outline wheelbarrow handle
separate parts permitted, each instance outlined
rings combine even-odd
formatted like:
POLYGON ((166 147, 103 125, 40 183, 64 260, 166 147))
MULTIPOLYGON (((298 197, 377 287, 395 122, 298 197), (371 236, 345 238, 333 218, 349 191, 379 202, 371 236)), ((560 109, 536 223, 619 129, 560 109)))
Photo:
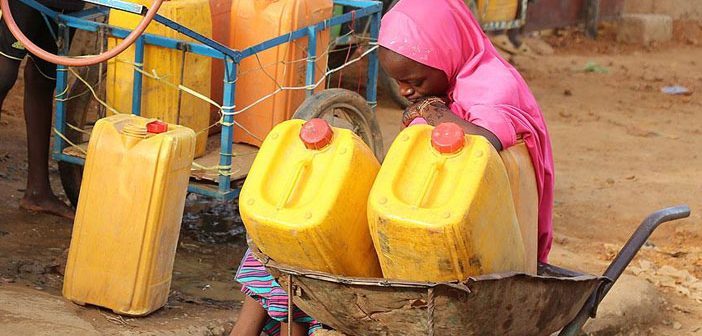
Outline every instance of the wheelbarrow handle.
POLYGON ((599 286, 593 293, 577 315, 559 334, 559 336, 574 336, 578 334, 585 323, 590 317, 594 317, 599 304, 630 263, 647 240, 660 224, 675 220, 689 217, 690 213, 690 208, 684 205, 659 210, 649 215, 639 226, 603 274, 610 281, 599 286))
POLYGON ((657 211, 648 216, 640 225, 612 262, 603 275, 612 281, 606 284, 601 292, 602 296, 606 295, 613 284, 620 276, 636 255, 638 252, 658 226, 664 223, 689 217, 691 211, 689 207, 685 205, 673 207, 657 211))

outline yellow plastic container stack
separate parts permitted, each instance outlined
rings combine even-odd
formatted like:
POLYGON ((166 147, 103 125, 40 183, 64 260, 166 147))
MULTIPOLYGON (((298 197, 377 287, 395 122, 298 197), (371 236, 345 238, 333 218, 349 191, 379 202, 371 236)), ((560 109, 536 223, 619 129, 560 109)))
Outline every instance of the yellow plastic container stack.
POLYGON ((322 119, 314 119, 306 124, 300 120, 285 121, 274 128, 263 143, 242 189, 240 200, 240 212, 249 236, 264 253, 276 261, 293 266, 340 275, 367 277, 381 277, 381 272, 369 232, 366 215, 367 197, 380 165, 371 151, 361 139, 349 130, 332 128, 322 119))
POLYGON ((435 129, 426 125, 413 126, 402 131, 391 147, 379 172, 369 197, 368 213, 370 230, 385 278, 419 281, 440 281, 463 280, 470 276, 507 271, 526 271, 524 248, 512 198, 508 177, 499 155, 485 138, 477 136, 464 136, 461 128, 454 124, 444 124, 435 129))
POLYGON ((519 0, 477 0, 477 8, 480 18, 478 19, 482 22, 507 21, 515 20, 519 6, 519 0))
MULTIPOLYGON (((144 76, 142 94, 141 115, 148 118, 157 118, 169 123, 184 125, 198 132, 195 154, 199 157, 205 153, 208 133, 206 129, 210 119, 210 105, 203 100, 158 81, 144 76)), ((147 45, 145 49, 144 72, 153 73, 176 85, 181 84, 209 97, 211 90, 211 58, 186 52, 183 65, 183 51, 147 45)), ((107 103, 122 113, 131 113, 135 47, 131 46, 116 58, 108 61, 106 86, 107 90, 107 103)), ((187 27, 207 37, 212 37, 212 20, 209 0, 172 0, 164 2, 159 10, 159 14, 187 27)), ((111 10, 109 16, 109 24, 126 28, 135 28, 143 17, 117 10, 111 10)), ((147 29, 147 33, 183 40, 187 40, 185 36, 156 22, 152 22, 147 29)), ((133 2, 148 6, 152 4, 152 0, 129 0, 133 2)), ((113 38, 108 38, 108 48, 114 47, 120 40, 113 38)))
MULTIPOLYGON (((262 101, 258 101, 276 91, 279 87, 300 87, 305 85, 306 62, 308 40, 305 38, 275 47, 243 60, 239 67, 236 91, 236 104, 238 111, 259 102, 235 118, 247 131, 237 127, 235 134, 235 141, 258 145, 275 125, 291 118, 297 108, 305 99, 305 90, 285 90, 262 101)), ((333 0, 232 0, 230 47, 241 50, 332 17, 333 0)), ((318 32, 318 38, 316 46, 316 80, 320 79, 326 70, 327 64, 327 49, 329 45, 329 29, 318 32)), ((324 85, 320 85, 319 90, 323 89, 324 85)))
POLYGON ((520 142, 515 145, 507 149, 500 152, 500 156, 505 167, 510 183, 511 191, 525 249, 526 271, 531 274, 536 274, 538 261, 538 194, 535 173, 529 152, 524 142, 520 142))
POLYGON ((63 295, 74 302, 92 304, 108 308, 120 314, 133 315, 145 315, 163 306, 167 301, 177 243, 195 145, 195 133, 185 127, 156 122, 130 115, 118 115, 98 120, 91 136, 65 273, 63 295))

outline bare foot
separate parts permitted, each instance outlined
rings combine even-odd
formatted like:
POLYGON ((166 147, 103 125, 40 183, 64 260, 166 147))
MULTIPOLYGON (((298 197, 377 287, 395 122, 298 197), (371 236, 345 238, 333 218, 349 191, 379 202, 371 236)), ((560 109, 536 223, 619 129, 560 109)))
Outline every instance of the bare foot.
POLYGON ((29 211, 49 214, 73 220, 75 216, 75 212, 73 209, 53 195, 46 197, 29 196, 25 195, 20 202, 20 208, 29 211))

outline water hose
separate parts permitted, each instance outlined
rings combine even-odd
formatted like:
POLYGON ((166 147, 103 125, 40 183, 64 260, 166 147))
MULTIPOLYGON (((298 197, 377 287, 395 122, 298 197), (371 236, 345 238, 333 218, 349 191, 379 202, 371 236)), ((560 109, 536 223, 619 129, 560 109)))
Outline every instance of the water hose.
POLYGON ((123 41, 113 48, 101 54, 95 56, 78 58, 59 56, 46 51, 39 47, 26 37, 17 25, 10 10, 9 0, 0 0, 0 8, 2 12, 2 17, 5 21, 10 31, 25 48, 33 55, 49 62, 60 65, 77 67, 94 65, 108 60, 116 56, 133 44, 136 40, 145 30, 157 13, 164 0, 153 0, 152 6, 148 10, 139 24, 123 41))

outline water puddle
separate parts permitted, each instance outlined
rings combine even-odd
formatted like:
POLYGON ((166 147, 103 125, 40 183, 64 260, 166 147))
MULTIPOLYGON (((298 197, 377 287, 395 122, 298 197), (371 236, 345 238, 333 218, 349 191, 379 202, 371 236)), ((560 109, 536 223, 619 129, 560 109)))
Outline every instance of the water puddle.
POLYGON ((233 201, 219 201, 203 196, 194 194, 190 194, 186 199, 185 210, 182 223, 182 229, 184 234, 201 243, 214 244, 240 244, 245 239, 245 229, 239 213, 237 200, 233 201))

